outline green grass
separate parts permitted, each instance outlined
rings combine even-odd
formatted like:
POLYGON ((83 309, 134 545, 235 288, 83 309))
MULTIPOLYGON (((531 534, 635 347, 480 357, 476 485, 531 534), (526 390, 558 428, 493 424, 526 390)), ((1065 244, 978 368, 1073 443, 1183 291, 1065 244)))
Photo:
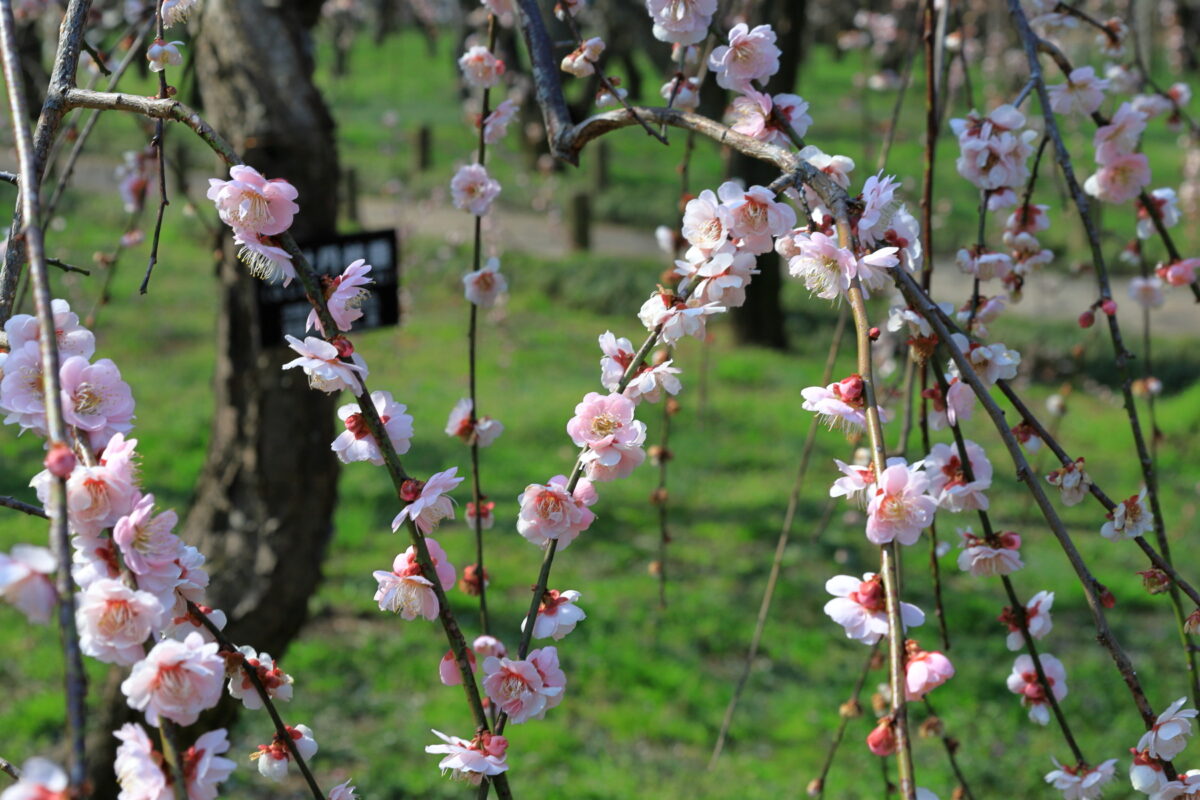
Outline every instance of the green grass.
MULTIPOLYGON (((623 482, 601 485, 596 524, 557 559, 551 586, 581 590, 589 617, 560 647, 569 682, 566 699, 542 721, 510 727, 512 780, 518 796, 768 798, 799 796, 815 772, 867 649, 846 639, 821 610, 828 576, 875 569, 876 552, 862 537, 863 514, 843 505, 820 540, 812 539, 837 458, 850 449, 838 433, 821 433, 767 633, 721 763, 711 776, 702 772, 748 641, 810 414, 800 409, 799 390, 818 381, 833 314, 789 283, 784 298, 797 328, 789 354, 733 347, 725 323, 716 323, 706 417, 698 418, 699 345, 684 341, 676 355, 687 379, 672 434, 669 607, 657 608, 657 510, 646 501, 657 479, 648 465, 623 482)), ((370 572, 387 565, 405 543, 387 528, 396 510, 385 473, 360 463, 343 469, 335 535, 308 629, 282 662, 298 683, 285 717, 312 725, 323 748, 313 764, 324 786, 353 776, 366 798, 461 797, 467 793, 437 775, 428 728, 470 735, 461 692, 438 684, 435 667, 446 646, 438 626, 379 613, 370 572)), ((497 502, 498 524, 488 535, 491 606, 502 638, 513 643, 541 555, 512 529, 516 497, 526 485, 569 470, 575 451, 562 428, 582 394, 598 389, 596 336, 607 329, 634 339, 642 332, 633 312, 658 280, 662 262, 583 256, 557 263, 512 252, 504 260, 513 295, 505 309, 485 315, 480 382, 481 407, 508 427, 482 460, 485 491, 497 502)), ((148 297, 135 294, 146 246, 125 259, 96 325, 100 355, 116 359, 136 394, 145 486, 168 505, 186 508, 207 444, 216 301, 209 255, 195 224, 171 207, 164 235, 164 260, 148 297)), ((470 153, 470 132, 451 97, 454 75, 449 38, 440 39, 435 66, 406 71, 425 43, 408 34, 377 47, 363 39, 351 56, 352 80, 321 79, 334 99, 345 163, 358 166, 369 191, 399 179, 401 198, 445 189, 452 166, 470 153), (423 176, 410 170, 407 136, 422 121, 436 126, 436 166, 423 176), (393 108, 402 122, 391 129, 379 120, 393 108)), ((1056 730, 1033 726, 1003 684, 1012 662, 996 617, 1005 603, 1000 585, 959 574, 953 552, 941 558, 956 678, 932 694, 978 797, 1049 796, 1040 776, 1068 754, 1056 730)), ((457 286, 467 254, 419 237, 405 246, 406 315, 403 327, 355 339, 372 364, 372 386, 392 390, 416 418, 417 437, 405 464, 417 475, 467 463, 464 447, 440 432, 449 407, 466 391, 466 312, 457 286)), ((992 498, 997 526, 1023 534, 1027 567, 1013 578, 1021 594, 1055 590, 1055 630, 1042 646, 1067 663, 1070 692, 1063 705, 1083 749, 1092 761, 1123 757, 1141 725, 1112 663, 1095 642, 1085 601, 1048 529, 1019 486, 1002 449, 987 443, 997 473, 992 498)), ((1060 437, 1114 497, 1132 495, 1141 481, 1101 332, 1012 317, 994 325, 995 338, 1057 366, 1083 341, 1076 368, 1023 386, 1036 408, 1066 379, 1075 386, 1060 437)), ((1090 503, 1061 511, 1087 560, 1119 599, 1111 620, 1159 709, 1186 691, 1167 601, 1144 594, 1135 571, 1144 565, 1132 545, 1112 545, 1097 535, 1104 516, 1090 503)), ((61 668, 55 631, 31 628, 11 608, 0 606, 1 756, 17 761, 61 747, 61 668)), ((1156 351, 1176 375, 1158 406, 1160 476, 1172 542, 1185 561, 1197 505, 1192 449, 1200 440, 1200 387, 1189 385, 1198 363, 1188 340, 1157 340, 1156 351)), ((633 129, 613 138, 613 189, 601 200, 612 216, 645 225, 676 220, 676 159, 633 129)), ((834 152, 862 153, 863 114, 856 95, 837 95, 858 66, 816 51, 800 87, 815 107, 811 140, 834 152)), ((71 225, 51 235, 51 253, 80 264, 108 246, 122 219, 111 197, 79 194, 63 210, 71 225)), ((591 180, 583 169, 530 177, 510 140, 493 160, 508 202, 520 206, 549 191, 552 204, 591 180)), ((878 797, 878 764, 861 746, 871 722, 855 720, 830 778, 828 797, 878 797)), ((31 498, 27 479, 41 467, 39 442, 10 435, 0 438, 0 492, 31 498)), ((232 736, 240 765, 226 797, 284 796, 261 782, 243 757, 269 734, 265 717, 247 713, 232 736)), ((940 743, 922 738, 913 747, 921 784, 949 798, 952 783, 940 743)), ((925 540, 905 552, 905 598, 933 611, 925 540)), ((940 227, 940 241, 969 242, 974 223, 970 192, 959 185, 940 227)), ((40 523, 9 512, 0 528, 0 548, 45 537, 40 523)), ((436 534, 457 565, 472 560, 470 535, 459 519, 436 534)), ((115 153, 133 141, 134 125, 114 116, 103 121, 97 147, 115 153)), ((55 276, 57 293, 85 311, 97 293, 96 281, 55 276)), ((719 152, 703 144, 694 165, 695 187, 715 186, 721 175, 719 152)), ((898 137, 892 164, 918 164, 918 136, 898 137)), ((470 635, 477 632, 472 599, 454 591, 452 601, 470 635)), ((1181 158, 1151 126, 1155 164, 1181 158)), ((652 443, 659 436, 660 408, 642 407, 652 443)), ((967 433, 982 444, 994 441, 979 413, 967 433)), ((882 120, 889 102, 873 95, 867 119, 882 120)), ((912 104, 903 116, 906 131, 919 131, 919 110, 912 104)), ((938 171, 952 177, 954 152, 945 144, 938 171)), ((942 536, 970 520, 942 518, 942 536)), ((918 635, 928 648, 937 640, 929 624, 918 635)), ((847 351, 838 373, 854 369, 847 351)), ((1109 797, 1128 795, 1123 779, 1109 797)), ((916 173, 904 174, 912 198, 916 173)))

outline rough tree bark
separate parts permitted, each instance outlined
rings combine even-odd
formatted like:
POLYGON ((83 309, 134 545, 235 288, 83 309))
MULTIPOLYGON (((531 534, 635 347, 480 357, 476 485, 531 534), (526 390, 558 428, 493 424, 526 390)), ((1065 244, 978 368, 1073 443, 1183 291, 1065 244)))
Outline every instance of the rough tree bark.
MULTIPOLYGON (((281 370, 291 351, 284 345, 261 347, 255 281, 237 260, 228 235, 217 274, 220 303, 216 329, 215 406, 208 455, 181 535, 208 556, 212 581, 208 595, 211 605, 227 612, 229 638, 280 656, 305 621, 308 601, 320 578, 320 567, 331 533, 339 464, 330 450, 337 398, 309 389, 302 370, 281 370)), ((299 241, 336 232, 338 166, 333 134, 334 122, 312 80, 312 49, 308 31, 316 21, 321 0, 206 0, 194 24, 195 69, 206 118, 233 143, 248 163, 269 177, 284 177, 298 188, 300 209, 291 230, 299 241)), ((93 747, 95 798, 114 797, 112 731, 119 723, 120 697, 110 710, 119 716, 102 722, 93 747)))
MULTIPOLYGON (((781 258, 770 252, 759 260, 760 275, 755 278, 744 305, 731 311, 731 320, 737 341, 742 344, 749 344, 785 350, 788 345, 784 313, 781 302, 782 278, 781 258)), ((793 92, 803 54, 803 39, 807 0, 769 0, 763 3, 761 21, 772 24, 778 35, 777 45, 781 48, 780 71, 771 79, 768 89, 772 94, 793 92)), ((766 185, 777 177, 777 170, 764 162, 734 152, 730 161, 730 174, 744 178, 748 185, 766 185)))

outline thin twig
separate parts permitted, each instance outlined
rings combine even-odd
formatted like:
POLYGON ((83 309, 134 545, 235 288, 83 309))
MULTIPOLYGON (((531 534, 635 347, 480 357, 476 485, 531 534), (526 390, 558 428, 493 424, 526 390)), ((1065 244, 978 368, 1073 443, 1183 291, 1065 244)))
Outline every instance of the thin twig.
MULTIPOLYGON (((314 796, 314 800, 325 800, 325 797, 305 761, 299 752, 269 692, 261 680, 256 669, 243 658, 241 664, 243 673, 252 685, 259 696, 273 723, 278 737, 287 747, 291 756, 295 761, 314 796)), ((239 653, 238 647, 228 639, 220 628, 190 599, 183 598, 187 605, 189 615, 203 626, 213 637, 223 652, 239 653)))
POLYGON ((11 777, 14 780, 20 780, 20 772, 12 763, 1 757, 0 758, 0 770, 11 777))
POLYGON ((38 506, 32 505, 8 496, 0 496, 0 507, 5 507, 20 511, 26 514, 43 518, 49 518, 44 509, 38 506))
POLYGON ((830 744, 815 782, 818 788, 816 796, 819 800, 824 797, 825 782, 850 721, 854 716, 850 712, 860 707, 859 698, 879 648, 879 640, 871 647, 863 666, 855 683, 849 698, 839 709, 839 725, 830 744))
MULTIPOLYGON (((38 321, 43 393, 50 450, 67 447, 68 436, 63 415, 57 340, 40 217, 40 175, 36 162, 34 141, 29 129, 24 81, 18 48, 11 0, 0 0, 0 49, 20 172, 29 179, 20 186, 21 232, 29 262, 38 321)), ((71 792, 82 793, 86 778, 85 731, 87 685, 75 618, 75 589, 73 576, 65 478, 52 475, 49 487, 50 542, 57 560, 58 617, 65 665, 64 675, 67 703, 67 736, 69 743, 68 776, 71 792)), ((10 240, 9 253, 16 249, 10 240)))
MULTIPOLYGON (((148 264, 142 281, 139 287, 139 293, 145 296, 154 268, 158 261, 159 244, 166 208, 170 203, 167 193, 165 155, 165 128, 163 119, 158 119, 155 125, 155 133, 150 145, 156 150, 159 182, 159 201, 148 264)), ((166 99, 170 96, 166 76, 165 65, 158 71, 159 99, 166 99)), ((160 41, 165 37, 165 26, 162 11, 163 0, 158 0, 156 11, 157 36, 160 41)))
MULTIPOLYGON (((957 742, 943 731, 939 737, 945 748, 949 762, 964 796, 968 800, 974 800, 974 796, 966 779, 957 761, 956 754, 957 742)), ((927 709, 932 716, 937 717, 937 713, 927 695, 923 699, 927 709)))

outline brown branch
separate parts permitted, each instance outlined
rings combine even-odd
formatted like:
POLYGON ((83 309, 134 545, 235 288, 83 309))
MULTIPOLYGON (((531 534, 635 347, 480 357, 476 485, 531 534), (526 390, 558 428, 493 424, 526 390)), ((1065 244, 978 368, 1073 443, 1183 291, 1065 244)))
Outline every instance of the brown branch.
POLYGON ((1 757, 0 758, 0 770, 11 777, 14 780, 20 780, 20 772, 12 763, 1 757))
MULTIPOLYGON (((20 224, 13 220, 25 247, 16 247, 11 237, 8 256, 21 249, 28 254, 39 332, 43 396, 45 400, 46 425, 50 450, 67 447, 68 436, 63 415, 57 340, 42 229, 40 225, 40 175, 33 138, 29 128, 24 81, 16 39, 16 29, 11 0, 0 0, 0 50, 20 173, 30 179, 22 183, 19 194, 20 224)), ((64 659, 68 739, 70 743, 68 765, 69 785, 72 791, 81 793, 86 780, 85 724, 87 687, 75 617, 75 589, 71 568, 71 550, 65 478, 53 475, 49 488, 50 543, 57 560, 58 617, 64 659)), ((80 11, 73 2, 68 11, 80 11)), ((71 68, 79 54, 76 46, 71 68)), ((70 39, 69 30, 62 38, 70 39)))

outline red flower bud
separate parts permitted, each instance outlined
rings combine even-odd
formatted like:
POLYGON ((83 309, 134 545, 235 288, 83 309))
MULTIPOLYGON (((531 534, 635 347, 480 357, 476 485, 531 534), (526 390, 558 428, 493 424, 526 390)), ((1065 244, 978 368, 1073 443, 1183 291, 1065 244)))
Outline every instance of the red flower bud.
POLYGON ((1089 328, 1095 323, 1095 316, 1093 311, 1090 309, 1079 315, 1078 323, 1081 328, 1089 328))
POLYGON ((69 446, 62 442, 57 442, 51 446, 45 458, 44 465, 51 474, 58 478, 67 479, 75 468, 77 462, 75 455, 69 446))

